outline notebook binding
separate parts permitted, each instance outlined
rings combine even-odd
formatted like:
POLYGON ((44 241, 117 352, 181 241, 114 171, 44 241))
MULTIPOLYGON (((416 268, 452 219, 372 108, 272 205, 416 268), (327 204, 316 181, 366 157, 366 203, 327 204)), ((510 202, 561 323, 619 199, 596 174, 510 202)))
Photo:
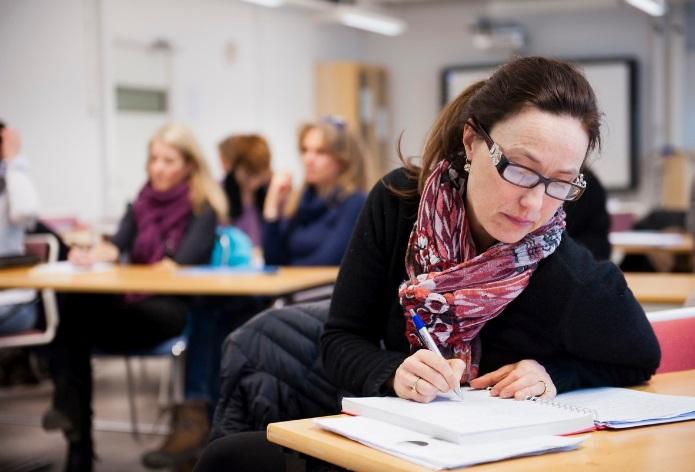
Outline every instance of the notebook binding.
POLYGON ((581 413, 587 413, 592 415, 594 421, 598 421, 598 414, 597 410, 589 408, 577 406, 559 402, 553 400, 543 399, 539 397, 535 396, 531 396, 524 399, 541 404, 570 411, 581 413))

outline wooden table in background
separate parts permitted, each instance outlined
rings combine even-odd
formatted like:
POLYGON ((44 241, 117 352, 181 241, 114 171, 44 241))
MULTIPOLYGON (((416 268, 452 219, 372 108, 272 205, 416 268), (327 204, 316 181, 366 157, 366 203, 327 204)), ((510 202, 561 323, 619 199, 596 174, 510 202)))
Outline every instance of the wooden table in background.
POLYGON ((611 244, 613 250, 625 254, 644 254, 653 251, 662 251, 674 254, 689 254, 693 252, 693 239, 691 235, 686 233, 681 233, 649 231, 623 231, 621 232, 612 232, 609 236, 611 244))
POLYGON ((52 289, 63 292, 104 293, 117 293, 134 292, 168 294, 223 295, 232 296, 280 296, 321 286, 333 284, 337 276, 338 267, 280 267, 275 273, 233 273, 186 274, 182 271, 152 268, 148 266, 126 265, 115 267, 108 271, 71 274, 55 273, 25 267, 0 270, 0 289, 16 288, 52 289))
POLYGON ((695 274, 689 273, 624 273, 628 285, 637 299, 642 304, 668 304, 681 306, 691 295, 695 294, 695 274))
MULTIPOLYGON (((591 433, 588 439, 574 451, 511 459, 496 463, 484 464, 457 470, 488 471, 534 472, 546 470, 579 471, 588 470, 646 472, 665 470, 669 472, 692 471, 695 464, 695 420, 684 422, 628 429, 598 431, 591 433)), ((420 466, 370 448, 336 434, 322 430, 309 419, 269 424, 268 437, 270 441, 291 449, 352 470, 381 472, 386 471, 419 472, 429 470, 420 466)), ((650 392, 672 394, 695 395, 695 370, 656 375, 648 384, 636 389, 650 392)))

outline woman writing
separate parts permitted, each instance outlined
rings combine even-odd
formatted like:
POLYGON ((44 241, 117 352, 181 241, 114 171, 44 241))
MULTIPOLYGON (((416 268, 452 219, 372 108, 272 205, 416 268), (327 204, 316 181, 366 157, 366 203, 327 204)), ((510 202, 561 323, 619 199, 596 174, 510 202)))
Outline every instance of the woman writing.
MULTIPOLYGON (((342 263, 320 345, 324 372, 338 389, 362 396, 393 395, 419 402, 430 402, 439 394, 466 382, 475 388, 490 387, 490 394, 504 398, 554 397, 557 392, 585 387, 632 385, 648 380, 660 361, 659 346, 641 307, 630 292, 620 271, 611 262, 597 263, 589 252, 566 235, 562 204, 580 197, 586 185, 582 174, 587 154, 600 143, 600 117, 594 94, 584 76, 569 64, 537 57, 517 59, 498 69, 489 79, 472 85, 441 112, 426 143, 420 168, 410 164, 387 175, 370 193, 342 263), (418 312, 446 360, 419 345, 409 311, 418 312)), ((234 434, 212 443, 201 460, 200 470, 222 470, 225 464, 250 464, 251 453, 264 458, 264 470, 283 470, 282 449, 267 442, 263 432, 234 434)))
POLYGON ((321 344, 324 366, 329 377, 341 388, 364 395, 391 393, 420 402, 431 401, 437 393, 467 382, 474 388, 491 387, 490 394, 504 398, 534 396, 553 398, 558 392, 585 387, 640 384, 650 378, 659 364, 659 348, 649 323, 618 269, 611 263, 596 263, 589 253, 565 234, 563 202, 579 199, 586 185, 582 173, 588 153, 600 144, 599 115, 593 90, 584 78, 572 65, 542 58, 522 58, 499 69, 491 78, 473 85, 442 111, 426 144, 421 167, 407 166, 388 175, 373 191, 355 232, 364 237, 354 238, 343 263, 321 344), (423 317, 447 361, 420 347, 409 318, 411 308, 423 317))
MULTIPOLYGON (((178 264, 202 264, 208 262, 214 241, 217 222, 226 218, 227 206, 223 192, 210 176, 206 163, 191 131, 183 125, 171 124, 158 130, 149 143, 147 166, 148 180, 123 218, 115 235, 91 249, 72 249, 68 259, 78 266, 88 266, 98 261, 115 262, 125 258, 131 263, 157 265, 164 268, 178 264)), ((186 319, 189 301, 183 297, 128 294, 124 296, 96 295, 76 295, 66 297, 61 308, 61 322, 52 346, 51 367, 55 387, 53 407, 44 417, 44 428, 49 429, 63 429, 69 444, 67 470, 92 470, 93 448, 91 433, 91 388, 92 378, 90 360, 92 348, 118 351, 151 347, 182 332, 186 319)))

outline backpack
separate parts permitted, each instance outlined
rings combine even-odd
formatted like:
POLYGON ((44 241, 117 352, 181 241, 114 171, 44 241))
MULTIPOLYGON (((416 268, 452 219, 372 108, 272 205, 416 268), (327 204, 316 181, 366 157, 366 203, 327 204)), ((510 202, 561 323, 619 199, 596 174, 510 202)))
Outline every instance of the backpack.
POLYGON ((232 267, 245 266, 251 266, 253 255, 253 244, 249 237, 241 230, 233 226, 219 226, 216 230, 216 240, 213 249, 210 264, 213 266, 232 267))

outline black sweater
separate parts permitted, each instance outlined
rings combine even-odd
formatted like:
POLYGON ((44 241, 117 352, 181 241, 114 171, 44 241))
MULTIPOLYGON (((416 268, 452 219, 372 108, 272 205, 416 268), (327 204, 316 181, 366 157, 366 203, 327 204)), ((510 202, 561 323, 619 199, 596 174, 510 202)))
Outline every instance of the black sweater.
POLYGON ((566 231, 573 239, 588 248, 597 260, 606 260, 610 258, 611 248, 609 237, 611 219, 607 209, 607 199, 606 192, 600 181, 591 171, 587 170, 584 174, 588 185, 580 200, 565 203, 564 208, 566 212, 566 231))
MULTIPOLYGON (((544 366, 560 392, 584 387, 634 385, 648 380, 660 363, 659 346, 649 323, 617 267, 609 262, 596 262, 588 251, 565 234, 558 250, 539 264, 527 288, 496 318, 485 325, 481 332, 482 348, 480 375, 524 359, 534 359, 544 366)), ((409 354, 409 345, 405 337, 405 319, 397 295, 398 286, 406 277, 404 263, 407 241, 416 218, 418 199, 398 199, 384 185, 411 190, 416 184, 407 179, 402 168, 390 173, 373 189, 361 214, 341 266, 321 344, 323 365, 328 376, 339 388, 367 396, 386 394, 385 383, 409 354)))

